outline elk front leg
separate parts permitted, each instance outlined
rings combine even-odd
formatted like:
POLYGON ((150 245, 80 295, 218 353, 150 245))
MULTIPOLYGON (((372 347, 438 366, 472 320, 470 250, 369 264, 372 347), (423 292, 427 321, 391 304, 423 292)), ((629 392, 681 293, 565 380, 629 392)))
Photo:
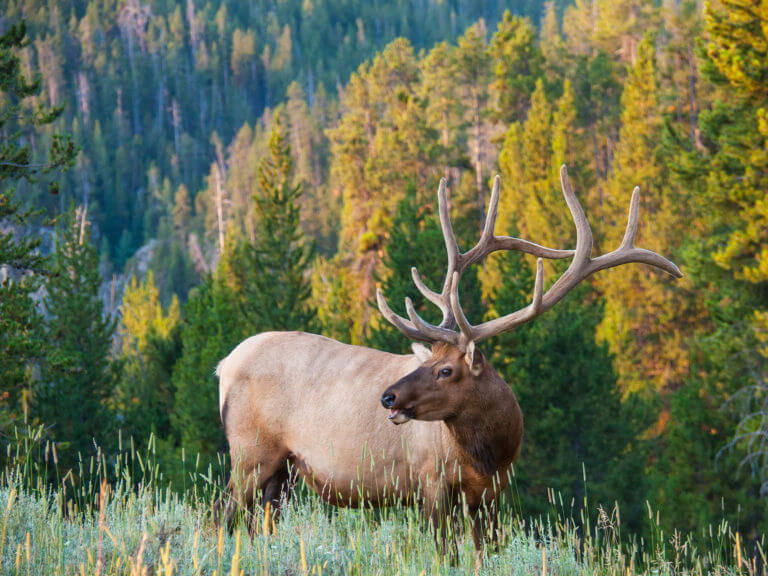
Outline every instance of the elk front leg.
POLYGON ((498 509, 495 503, 485 503, 473 509, 469 510, 473 539, 476 550, 480 553, 484 545, 489 544, 493 551, 497 551, 499 547, 498 509))
POLYGON ((434 536, 437 550, 443 556, 448 556, 451 565, 456 565, 458 560, 458 549, 455 518, 455 511, 451 499, 443 488, 438 493, 431 497, 425 498, 423 513, 434 536))

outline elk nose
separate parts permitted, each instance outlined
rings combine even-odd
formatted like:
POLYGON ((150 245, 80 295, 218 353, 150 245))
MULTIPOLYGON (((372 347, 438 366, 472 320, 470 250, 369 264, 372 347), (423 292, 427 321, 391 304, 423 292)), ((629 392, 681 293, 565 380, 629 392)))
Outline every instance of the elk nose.
POLYGON ((387 391, 381 396, 381 401, 382 405, 386 408, 391 408, 394 403, 395 403, 396 397, 394 393, 387 391))

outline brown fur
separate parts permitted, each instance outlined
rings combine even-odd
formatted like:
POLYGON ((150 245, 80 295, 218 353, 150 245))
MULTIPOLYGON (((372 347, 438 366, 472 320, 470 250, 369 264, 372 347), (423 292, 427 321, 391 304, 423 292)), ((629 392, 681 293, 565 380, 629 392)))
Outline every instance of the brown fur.
MULTIPOLYGON (((281 492, 287 494, 292 469, 328 502, 341 506, 384 506, 400 501, 414 501, 418 497, 431 520, 445 529, 445 520, 463 495, 473 519, 475 544, 480 547, 485 529, 475 520, 484 504, 489 506, 508 481, 507 470, 519 454, 523 429, 522 414, 512 391, 477 352, 474 376, 461 349, 448 344, 435 344, 430 359, 423 364, 413 355, 402 356, 344 344, 316 335, 294 332, 260 334, 244 341, 220 364, 220 408, 234 466, 228 490, 237 503, 249 510, 270 501, 272 510, 279 509, 281 492), (413 407, 414 419, 398 427, 389 422, 380 399, 385 389, 397 393, 395 408, 413 407), (449 366, 454 372, 450 379, 436 379, 439 369, 449 366)), ((229 501, 224 510, 225 519, 230 521, 235 506, 229 501)))

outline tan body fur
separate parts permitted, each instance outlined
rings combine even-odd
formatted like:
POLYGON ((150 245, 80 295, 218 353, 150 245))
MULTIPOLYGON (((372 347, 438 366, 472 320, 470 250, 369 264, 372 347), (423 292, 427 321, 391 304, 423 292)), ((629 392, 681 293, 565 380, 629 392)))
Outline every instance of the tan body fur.
MULTIPOLYGON (((220 408, 233 462, 233 476, 230 485, 239 504, 250 508, 257 503, 271 502, 275 510, 288 480, 288 462, 327 502, 342 506, 359 506, 363 497, 367 505, 380 506, 400 501, 420 501, 432 517, 445 515, 463 492, 470 512, 476 512, 484 502, 490 503, 507 482, 507 468, 518 455, 522 436, 522 415, 512 392, 494 372, 490 389, 479 391, 470 387, 456 395, 458 384, 445 389, 459 399, 458 416, 446 420, 413 420, 397 427, 390 422, 380 400, 383 391, 423 365, 414 355, 395 355, 371 349, 343 344, 325 337, 297 332, 264 333, 245 340, 220 365, 220 408), (478 442, 494 461, 493 470, 479 471, 475 461, 478 442), (261 502, 252 500, 261 491, 261 502)), ((456 366, 465 366, 462 352, 454 351, 456 366)))

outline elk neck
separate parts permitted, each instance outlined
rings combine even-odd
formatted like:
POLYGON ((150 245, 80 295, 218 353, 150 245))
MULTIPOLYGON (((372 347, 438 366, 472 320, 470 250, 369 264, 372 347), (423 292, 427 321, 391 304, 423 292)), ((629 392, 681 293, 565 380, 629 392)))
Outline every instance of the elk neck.
POLYGON ((450 437, 462 463, 470 466, 482 475, 489 476, 511 464, 519 453, 523 431, 523 422, 522 413, 515 396, 509 387, 498 375, 494 373, 490 391, 484 390, 477 395, 477 401, 457 415, 444 421, 450 437))

